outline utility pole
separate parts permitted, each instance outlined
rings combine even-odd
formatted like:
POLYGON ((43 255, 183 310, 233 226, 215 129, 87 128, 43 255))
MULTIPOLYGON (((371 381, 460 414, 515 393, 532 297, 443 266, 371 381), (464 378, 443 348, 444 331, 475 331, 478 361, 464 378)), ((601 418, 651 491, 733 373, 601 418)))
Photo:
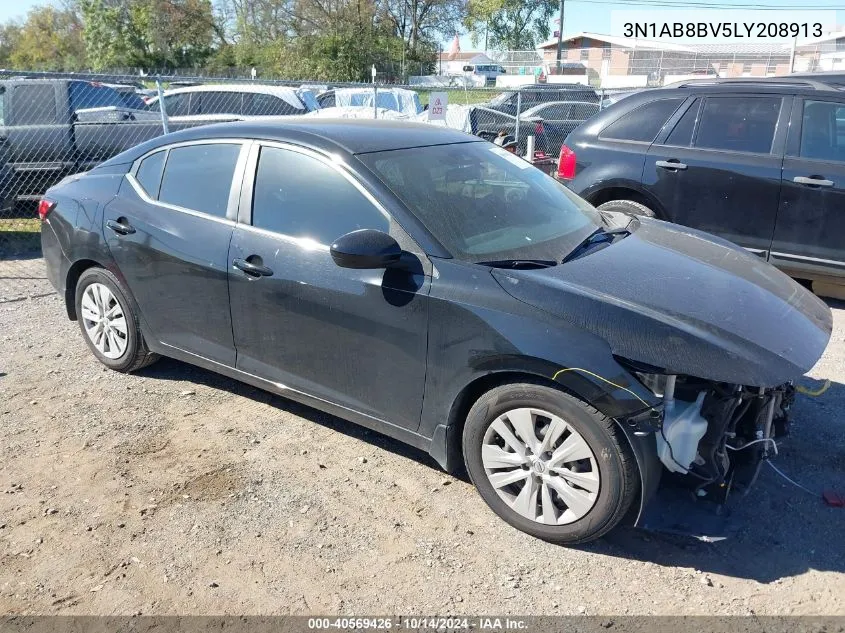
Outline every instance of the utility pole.
POLYGON ((562 58, 562 39, 564 24, 564 0, 559 0, 559 23, 557 43, 556 62, 556 70, 557 74, 561 74, 562 58))

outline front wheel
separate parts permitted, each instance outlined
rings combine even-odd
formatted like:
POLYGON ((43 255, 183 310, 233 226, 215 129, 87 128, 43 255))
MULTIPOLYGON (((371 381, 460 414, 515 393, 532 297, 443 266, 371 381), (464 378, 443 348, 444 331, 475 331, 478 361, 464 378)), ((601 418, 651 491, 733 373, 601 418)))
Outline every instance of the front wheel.
POLYGON ((469 475, 484 500, 496 514, 517 529, 547 541, 563 544, 578 544, 597 539, 612 529, 620 522, 637 496, 639 485, 634 457, 628 444, 612 420, 578 399, 550 387, 525 383, 500 386, 483 395, 469 411, 463 434, 464 459, 469 475))
POLYGON ((136 316, 128 299, 118 280, 111 272, 101 268, 90 268, 83 272, 78 281, 75 296, 75 303, 77 319, 84 338, 89 348, 101 363, 114 370, 124 372, 131 372, 153 363, 159 356, 149 351, 143 338, 136 316))

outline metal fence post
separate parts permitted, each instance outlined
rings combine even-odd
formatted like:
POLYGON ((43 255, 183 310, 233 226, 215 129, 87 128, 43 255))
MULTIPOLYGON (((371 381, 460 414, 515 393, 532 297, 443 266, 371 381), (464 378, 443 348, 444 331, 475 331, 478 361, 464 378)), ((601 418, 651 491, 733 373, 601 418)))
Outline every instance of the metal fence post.
POLYGON ((519 133, 521 112, 522 96, 522 88, 520 87, 517 92, 517 106, 515 124, 515 129, 514 140, 517 141, 519 140, 519 133))
POLYGON ((373 84, 374 102, 374 119, 378 119, 378 115, 377 94, 378 94, 377 89, 377 85, 374 80, 373 84))
POLYGON ((160 111, 162 123, 163 133, 165 134, 169 133, 168 117, 166 112, 165 103, 163 97, 163 92, 160 81, 157 77, 156 81, 156 85, 158 96, 158 100, 160 111))

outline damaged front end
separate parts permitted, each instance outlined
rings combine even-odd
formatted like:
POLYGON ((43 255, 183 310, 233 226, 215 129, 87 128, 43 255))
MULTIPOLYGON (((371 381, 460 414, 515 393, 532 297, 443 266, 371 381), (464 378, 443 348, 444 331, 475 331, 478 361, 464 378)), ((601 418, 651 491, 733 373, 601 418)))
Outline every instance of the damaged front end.
POLYGON ((694 490, 694 496, 723 504, 731 493, 746 493, 755 482, 763 461, 776 452, 775 440, 787 434, 789 427, 789 411, 794 400, 795 388, 790 382, 771 388, 754 387, 709 381, 687 376, 635 373, 641 382, 663 400, 663 413, 653 422, 658 457, 665 468, 694 490))

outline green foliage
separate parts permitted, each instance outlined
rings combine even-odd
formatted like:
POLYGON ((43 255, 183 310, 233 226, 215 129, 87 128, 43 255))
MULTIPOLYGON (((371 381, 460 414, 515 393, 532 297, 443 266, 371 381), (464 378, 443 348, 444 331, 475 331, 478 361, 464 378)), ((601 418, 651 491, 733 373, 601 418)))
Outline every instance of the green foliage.
POLYGON ((559 4, 554 0, 469 0, 464 25, 473 32, 475 41, 480 33, 487 32, 489 45, 493 48, 503 50, 525 50, 534 49, 539 42, 549 38, 549 19, 554 16, 559 4))
MULTIPOLYGON (((185 68, 205 69, 225 74, 255 67, 261 77, 281 77, 327 81, 370 81, 370 68, 375 65, 382 77, 400 81, 408 74, 435 71, 438 42, 451 36, 462 21, 475 25, 484 14, 495 24, 497 42, 524 41, 542 31, 541 10, 525 13, 519 0, 62 0, 62 9, 46 3, 31 10, 24 21, 0 24, 0 66, 22 70, 66 70, 127 71, 140 68, 152 73, 185 68), (473 19, 465 18, 468 5, 473 10, 473 19)), ((527 5, 540 7, 539 0, 530 0, 527 5)))
POLYGON ((47 5, 31 9, 23 25, 8 24, 3 27, 3 48, 9 48, 4 52, 10 66, 35 70, 77 70, 85 67, 86 52, 82 37, 82 25, 76 14, 70 10, 63 10, 47 5), (6 36, 12 36, 7 43, 6 36))

